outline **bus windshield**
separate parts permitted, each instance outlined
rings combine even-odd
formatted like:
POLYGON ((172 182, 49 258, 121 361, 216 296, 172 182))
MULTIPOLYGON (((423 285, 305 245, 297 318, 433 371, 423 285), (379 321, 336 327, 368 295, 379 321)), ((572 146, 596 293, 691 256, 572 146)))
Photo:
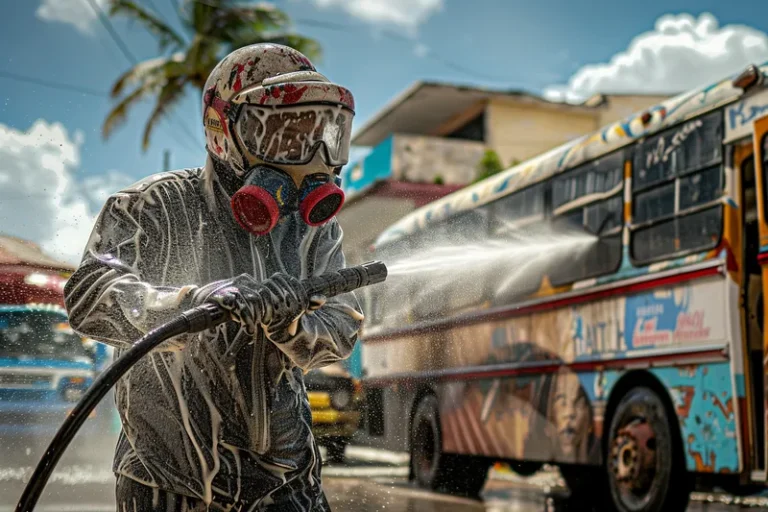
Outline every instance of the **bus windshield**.
POLYGON ((66 316, 56 312, 48 311, 18 310, 14 311, 0 311, 0 358, 37 358, 92 363, 91 355, 83 344, 81 339, 71 328, 67 322, 66 316))

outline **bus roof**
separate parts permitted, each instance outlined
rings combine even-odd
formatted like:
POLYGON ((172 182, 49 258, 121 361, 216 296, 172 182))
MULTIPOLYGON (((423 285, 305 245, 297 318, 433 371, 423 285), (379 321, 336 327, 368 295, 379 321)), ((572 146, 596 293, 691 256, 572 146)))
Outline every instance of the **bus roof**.
MULTIPOLYGON (((515 192, 519 190, 613 151, 679 122, 736 100, 745 92, 731 83, 737 74, 707 86, 691 90, 621 120, 605 126, 600 130, 571 141, 480 182, 443 197, 408 214, 379 235, 374 245, 380 246, 424 229, 428 226, 460 212, 472 209, 515 192)), ((764 81, 768 78, 768 62, 758 66, 764 81)))

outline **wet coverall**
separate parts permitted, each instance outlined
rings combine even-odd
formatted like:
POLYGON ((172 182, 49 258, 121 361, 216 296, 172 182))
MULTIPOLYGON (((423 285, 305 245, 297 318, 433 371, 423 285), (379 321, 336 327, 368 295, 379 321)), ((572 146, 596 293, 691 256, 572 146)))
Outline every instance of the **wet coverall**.
MULTIPOLYGON (((136 364, 116 386, 116 403, 122 422, 113 468, 117 476, 118 510, 259 510, 300 511, 329 509, 320 482, 321 459, 311 431, 312 418, 303 381, 304 370, 325 366, 350 355, 363 317, 353 293, 329 299, 318 309, 303 312, 291 330, 285 321, 248 329, 243 322, 230 321, 211 330, 170 340, 136 364)), ((110 197, 99 216, 80 265, 64 289, 72 327, 81 334, 123 349, 152 329, 212 297, 229 286, 250 286, 280 273, 299 279, 344 267, 341 230, 335 218, 320 227, 309 227, 296 213, 282 220, 267 236, 252 236, 236 224, 229 206, 230 197, 242 180, 224 166, 208 167, 157 174, 110 197)), ((290 291, 271 294, 272 301, 290 301, 290 291)))

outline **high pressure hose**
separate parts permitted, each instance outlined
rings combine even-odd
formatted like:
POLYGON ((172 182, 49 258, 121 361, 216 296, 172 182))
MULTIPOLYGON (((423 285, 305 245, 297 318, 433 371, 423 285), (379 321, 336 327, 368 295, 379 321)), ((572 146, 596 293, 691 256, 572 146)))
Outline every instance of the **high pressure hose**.
MULTIPOLYGON (((57 432, 37 466, 16 507, 16 512, 32 512, 56 465, 79 429, 99 402, 117 382, 134 364, 160 344, 173 337, 186 333, 200 332, 230 320, 228 312, 216 304, 207 303, 183 313, 177 318, 152 330, 138 341, 97 378, 87 391, 57 432)), ((375 261, 302 280, 302 287, 307 297, 318 295, 331 297, 373 284, 383 282, 387 276, 387 269, 384 263, 375 261)))

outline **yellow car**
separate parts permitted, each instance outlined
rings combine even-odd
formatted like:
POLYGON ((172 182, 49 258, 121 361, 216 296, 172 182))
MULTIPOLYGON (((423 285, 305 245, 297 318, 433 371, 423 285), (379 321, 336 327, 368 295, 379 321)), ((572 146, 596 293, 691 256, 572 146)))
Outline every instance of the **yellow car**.
POLYGON ((319 444, 326 447, 328 459, 333 462, 343 462, 345 447, 359 427, 362 395, 359 382, 351 376, 341 363, 336 363, 332 365, 312 371, 305 376, 305 384, 312 413, 313 425, 313 432, 319 444))

